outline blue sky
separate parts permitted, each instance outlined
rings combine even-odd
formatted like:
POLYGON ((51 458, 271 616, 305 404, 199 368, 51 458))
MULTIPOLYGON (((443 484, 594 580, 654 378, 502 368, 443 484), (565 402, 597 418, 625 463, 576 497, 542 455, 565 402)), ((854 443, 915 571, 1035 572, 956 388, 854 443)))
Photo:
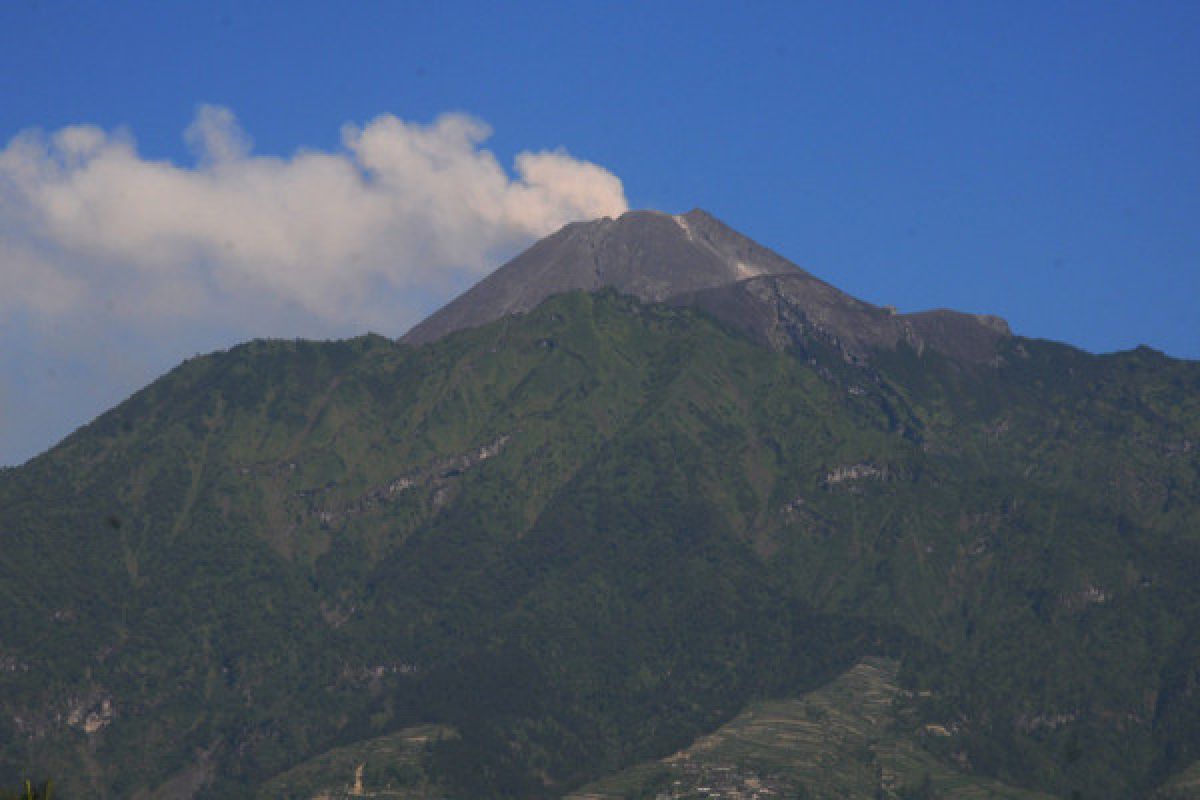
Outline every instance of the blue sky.
POLYGON ((372 329, 394 336, 552 224, 621 204, 677 212, 700 206, 855 296, 907 310, 941 307, 1000 314, 1019 332, 1105 352, 1145 343, 1179 357, 1200 356, 1200 3, 364 3, 248 2, 204 4, 10 2, 0 10, 0 262, 0 417, 0 464, 21 462, 188 356, 254 336, 341 336, 372 329), (196 221, 158 214, 153 197, 197 205, 205 197, 227 198, 233 219, 196 221), (505 209, 431 216, 426 207, 455 208, 479 196, 505 209), (291 230, 316 231, 297 254, 278 241, 291 230), (253 201, 265 192, 288 196, 260 220, 253 201), (393 178, 346 187, 381 163, 393 178), (167 275, 144 252, 189 263, 167 275), (399 215, 387 232, 360 217, 399 215), (362 231, 363 253, 337 234, 362 231), (216 241, 243 255, 224 264, 216 241), (344 273, 340 258, 367 265, 344 273), (271 269, 249 265, 258 252, 271 269))

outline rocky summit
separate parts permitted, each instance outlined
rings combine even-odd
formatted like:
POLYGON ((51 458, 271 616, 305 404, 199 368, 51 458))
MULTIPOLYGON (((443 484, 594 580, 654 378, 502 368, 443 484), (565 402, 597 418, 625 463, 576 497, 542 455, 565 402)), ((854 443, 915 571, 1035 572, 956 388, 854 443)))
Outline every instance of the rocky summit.
POLYGON ((746 238, 702 210, 694 210, 683 215, 670 215, 653 211, 630 211, 615 219, 607 218, 570 224, 529 248, 408 332, 401 340, 411 344, 428 343, 457 330, 479 326, 508 314, 530 311, 550 296, 572 290, 592 291, 608 287, 646 302, 659 302, 684 292, 728 285, 760 274, 806 274, 782 257, 746 238))
POLYGON ((735 231, 703 210, 695 209, 681 216, 652 211, 631 211, 619 217, 570 224, 525 251, 408 332, 400 341, 412 344, 428 343, 460 329, 477 327, 504 316, 529 311, 549 297, 566 291, 611 288, 644 301, 696 307, 747 331, 769 346, 784 349, 815 335, 852 357, 863 358, 874 348, 894 349, 901 342, 922 351, 927 346, 962 359, 984 361, 995 356, 998 341, 1010 335, 1008 325, 998 317, 938 311, 902 315, 852 297, 735 231))

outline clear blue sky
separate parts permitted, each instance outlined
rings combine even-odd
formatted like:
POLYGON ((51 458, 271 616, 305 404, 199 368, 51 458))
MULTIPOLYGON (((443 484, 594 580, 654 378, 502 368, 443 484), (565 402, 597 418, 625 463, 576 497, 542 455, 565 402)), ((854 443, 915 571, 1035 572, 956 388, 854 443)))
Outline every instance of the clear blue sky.
MULTIPOLYGON (((131 131, 141 157, 188 166, 194 160, 181 135, 203 103, 232 109, 258 153, 289 157, 298 150, 337 151, 343 122, 365 123, 384 113, 426 124, 445 112, 464 112, 489 124, 495 133, 485 144, 507 168, 517 152, 561 148, 620 177, 630 206, 679 211, 700 206, 829 281, 867 300, 908 310, 943 306, 1002 315, 1022 334, 1064 340, 1094 352, 1146 344, 1180 357, 1200 358, 1200 2, 1078 3, 1021 2, 907 3, 382 3, 242 2, 201 4, 9 2, 0 7, 0 145, 30 127, 50 131, 81 123, 131 131)), ((23 336, 12 310, 5 321, 10 361, 23 336)))

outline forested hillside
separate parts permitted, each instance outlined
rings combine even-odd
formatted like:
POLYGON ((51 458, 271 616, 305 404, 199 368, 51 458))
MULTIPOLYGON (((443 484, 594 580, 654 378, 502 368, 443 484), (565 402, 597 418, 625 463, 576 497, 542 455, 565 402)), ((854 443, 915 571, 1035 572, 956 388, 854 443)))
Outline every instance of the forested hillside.
POLYGON ((902 719, 934 764, 1061 796, 1125 798, 1147 794, 1200 758, 1200 366, 1146 350, 1098 357, 1058 344, 1008 336, 984 362, 900 343, 852 359, 830 339, 801 332, 779 349, 698 310, 642 303, 611 291, 558 295, 531 311, 417 347, 372 336, 336 343, 260 341, 189 361, 24 467, 1 471, 0 785, 51 775, 63 797, 248 797, 300 764, 424 726, 442 733, 405 750, 390 778, 452 797, 554 797, 642 761, 666 757, 735 718, 748 704, 814 692, 866 657, 888 657, 908 703, 902 719))

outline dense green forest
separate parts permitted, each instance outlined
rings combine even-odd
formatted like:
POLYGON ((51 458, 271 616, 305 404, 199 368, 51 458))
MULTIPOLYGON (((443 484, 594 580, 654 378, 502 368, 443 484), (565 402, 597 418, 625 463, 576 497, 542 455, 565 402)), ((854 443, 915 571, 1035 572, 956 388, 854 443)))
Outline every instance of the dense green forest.
POLYGON ((697 311, 641 303, 613 292, 553 297, 533 311, 415 348, 372 335, 344 342, 260 341, 190 360, 26 466, 1 471, 0 786, 34 775, 55 775, 62 797, 247 797, 320 755, 427 726, 450 732, 406 753, 390 778, 452 797, 554 797, 632 765, 671 754, 733 719, 751 703, 813 692, 867 657, 891 658, 909 702, 900 725, 947 732, 920 740, 936 763, 1063 797, 1143 797, 1200 759, 1200 367, 1145 349, 1098 357, 1055 343, 1008 337, 989 363, 968 363, 903 345, 853 361, 818 339, 777 352, 697 311))

